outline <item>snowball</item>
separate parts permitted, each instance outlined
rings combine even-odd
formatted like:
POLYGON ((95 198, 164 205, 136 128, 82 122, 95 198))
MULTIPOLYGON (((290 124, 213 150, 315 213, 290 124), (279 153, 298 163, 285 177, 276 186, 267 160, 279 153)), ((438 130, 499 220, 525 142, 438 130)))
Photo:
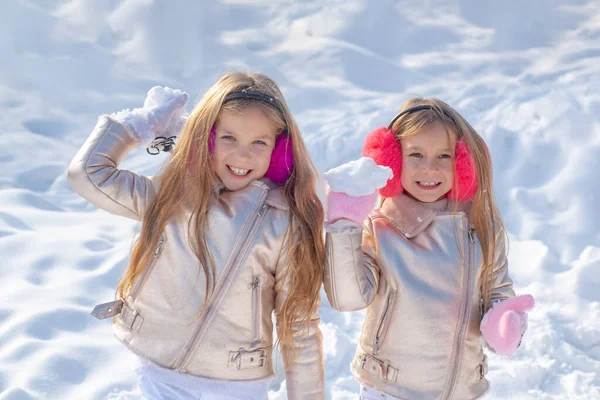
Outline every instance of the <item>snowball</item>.
POLYGON ((333 191, 344 193, 351 196, 365 196, 373 193, 378 189, 386 185, 387 182, 393 175, 391 168, 377 165, 373 159, 366 157, 343 164, 330 170, 324 174, 327 181, 333 191))

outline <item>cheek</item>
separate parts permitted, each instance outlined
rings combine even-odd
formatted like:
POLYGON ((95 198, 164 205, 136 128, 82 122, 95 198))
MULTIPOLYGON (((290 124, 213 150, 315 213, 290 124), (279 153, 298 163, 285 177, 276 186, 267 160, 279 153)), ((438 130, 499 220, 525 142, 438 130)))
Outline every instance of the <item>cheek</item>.
POLYGON ((266 171, 268 169, 271 161, 272 149, 265 149, 258 154, 257 155, 257 161, 258 159, 262 170, 266 171))
POLYGON ((450 162, 444 163, 442 167, 441 168, 444 173, 448 178, 453 180, 455 173, 454 168, 454 164, 451 160, 450 162))
POLYGON ((412 181, 411 177, 413 176, 415 172, 415 168, 414 161, 409 158, 403 158, 401 175, 400 179, 402 186, 408 186, 411 181, 412 181))
POLYGON ((415 173, 419 168, 419 162, 420 160, 415 158, 409 157, 405 158, 403 158, 402 167, 402 176, 409 176, 415 173))
POLYGON ((216 144, 211 155, 210 162, 211 166, 215 169, 217 169, 221 167, 228 153, 224 147, 216 144))

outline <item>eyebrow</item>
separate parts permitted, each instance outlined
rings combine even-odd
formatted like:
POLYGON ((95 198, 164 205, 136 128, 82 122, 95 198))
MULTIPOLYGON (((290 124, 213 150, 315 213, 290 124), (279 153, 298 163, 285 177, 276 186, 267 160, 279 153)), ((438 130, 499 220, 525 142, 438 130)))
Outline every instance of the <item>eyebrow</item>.
MULTIPOLYGON (((408 145, 407 148, 407 150, 419 150, 423 151, 424 149, 421 147, 420 146, 408 145)), ((436 151, 446 152, 450 152, 451 151, 449 148, 445 148, 443 149, 437 149, 436 151)))
MULTIPOLYGON (((219 131, 224 134, 232 135, 236 135, 236 133, 224 128, 220 128, 219 131)), ((273 139, 267 134, 263 134, 261 135, 254 138, 255 139, 273 139)))

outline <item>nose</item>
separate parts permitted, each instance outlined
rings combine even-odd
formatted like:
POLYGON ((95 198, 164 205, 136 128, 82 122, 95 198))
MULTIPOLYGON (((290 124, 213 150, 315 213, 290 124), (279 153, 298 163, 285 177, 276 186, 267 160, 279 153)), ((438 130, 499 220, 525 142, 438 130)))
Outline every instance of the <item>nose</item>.
POLYGON ((427 172, 434 172, 438 170, 438 165, 437 158, 435 157, 429 157, 424 160, 423 165, 423 169, 427 172))
POLYGON ((247 160, 251 159, 252 155, 252 153, 250 149, 246 146, 239 146, 236 150, 236 157, 242 160, 247 160))

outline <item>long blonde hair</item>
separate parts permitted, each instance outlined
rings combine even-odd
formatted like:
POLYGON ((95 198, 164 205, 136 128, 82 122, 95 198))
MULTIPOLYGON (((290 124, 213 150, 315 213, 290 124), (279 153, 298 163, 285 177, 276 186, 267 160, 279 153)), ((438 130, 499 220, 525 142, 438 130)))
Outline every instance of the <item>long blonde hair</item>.
MULTIPOLYGON (((468 122, 457 112, 443 101, 432 98, 413 98, 404 104, 401 110, 420 105, 430 105, 434 109, 422 110, 407 114, 396 121, 392 127, 395 136, 398 141, 416 134, 425 127, 437 122, 442 123, 445 127, 449 134, 454 134, 456 138, 464 140, 470 150, 476 167, 478 188, 472 202, 469 218, 474 226, 481 246, 483 258, 483 267, 481 273, 481 290, 484 309, 488 307, 490 300, 492 288, 491 283, 495 261, 501 254, 497 254, 497 240, 506 241, 506 231, 498 208, 494 200, 493 191, 493 174, 491 157, 487 146, 482 138, 468 122)), ((454 187, 456 187, 458 177, 455 169, 455 182, 454 187)), ((504 251, 503 246, 499 246, 498 252, 504 251)))
POLYGON ((315 191, 317 172, 311 161, 300 133, 280 90, 274 81, 264 75, 234 72, 224 74, 203 96, 189 115, 172 157, 160 173, 160 186, 143 217, 141 233, 133 248, 128 268, 117 288, 117 294, 124 299, 136 280, 148 266, 161 234, 170 219, 180 211, 184 204, 194 205, 194 211, 188 223, 190 245, 199 260, 206 278, 205 305, 215 288, 215 267, 207 243, 205 233, 208 229, 208 216, 215 199, 215 185, 219 180, 210 165, 209 138, 211 129, 223 110, 241 110, 247 107, 257 107, 276 125, 280 132, 285 129, 291 139, 295 164, 292 174, 284 186, 285 197, 290 208, 288 228, 285 239, 285 248, 288 254, 287 277, 289 284, 289 294, 279 314, 278 336, 286 357, 287 350, 294 349, 292 332, 294 323, 303 322, 308 330, 311 315, 318 307, 324 257, 323 229, 324 211, 315 191), (230 93, 244 90, 259 92, 279 100, 283 109, 283 114, 271 105, 261 101, 244 99, 232 100, 223 104, 224 98, 230 93))

